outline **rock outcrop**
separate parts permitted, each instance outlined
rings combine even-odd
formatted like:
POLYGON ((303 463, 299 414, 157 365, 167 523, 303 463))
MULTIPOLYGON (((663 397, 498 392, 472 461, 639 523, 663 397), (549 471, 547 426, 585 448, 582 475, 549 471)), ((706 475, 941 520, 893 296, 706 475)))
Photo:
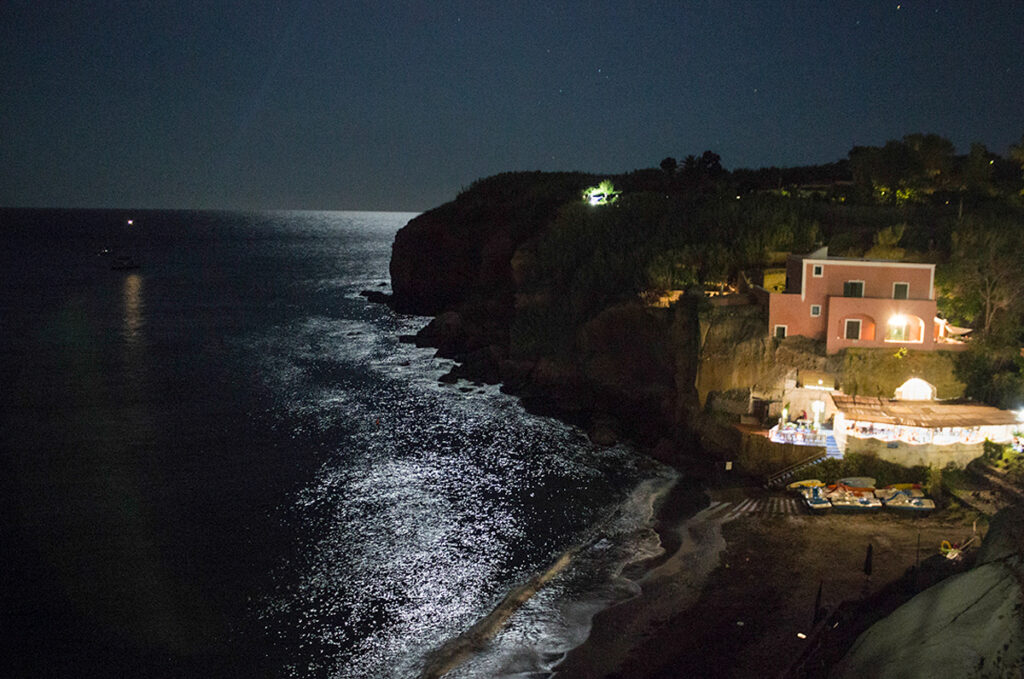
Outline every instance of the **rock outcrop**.
POLYGON ((1006 508, 994 517, 974 567, 969 571, 949 578, 919 594, 861 635, 846 656, 834 670, 831 676, 858 678, 867 676, 898 679, 942 677, 1020 677, 1024 671, 1024 601, 1022 591, 1024 579, 1024 519, 1019 508, 1006 508))
POLYGON ((513 173, 482 180, 449 203, 416 217, 395 235, 390 268, 393 292, 388 302, 398 312, 435 316, 412 340, 418 345, 436 347, 440 356, 455 359, 460 364, 443 379, 453 381, 462 378, 503 384, 505 389, 520 396, 529 410, 558 416, 587 428, 595 442, 610 443, 625 437, 665 453, 674 448, 665 441, 686 440, 688 418, 697 401, 693 387, 696 371, 697 342, 696 302, 679 303, 672 309, 648 308, 638 300, 615 303, 571 330, 571 352, 510 356, 509 328, 518 309, 546 301, 524 293, 523 276, 531 266, 531 245, 553 219, 559 206, 576 199, 593 177, 575 174, 513 173))
MULTIPOLYGON (((443 380, 469 379, 502 384, 505 390, 518 395, 530 411, 557 416, 584 427, 595 441, 608 444, 625 437, 643 446, 663 460, 679 464, 682 455, 704 455, 705 449, 728 448, 733 444, 719 421, 701 415, 708 393, 757 388, 757 384, 779 383, 776 343, 766 337, 764 311, 755 304, 718 309, 709 306, 700 293, 678 296, 668 309, 646 305, 639 296, 631 298, 567 287, 563 280, 573 268, 552 269, 551 243, 547 242, 547 270, 538 265, 538 244, 550 233, 557 216, 595 178, 576 174, 513 173, 482 180, 451 202, 416 217, 395 236, 391 261, 392 295, 389 303, 398 311, 435 317, 412 340, 460 363, 443 380)), ((575 239, 587 240, 586 228, 610 228, 600 220, 586 227, 574 221, 575 239)), ((565 247, 579 247, 571 239, 565 247)))
POLYGON ((477 298, 501 301, 502 310, 510 308, 513 285, 511 260, 517 248, 547 225, 560 205, 575 198, 592 177, 576 173, 503 173, 479 181, 452 201, 417 216, 398 232, 393 245, 390 267, 394 309, 404 313, 434 315, 459 307, 477 298))

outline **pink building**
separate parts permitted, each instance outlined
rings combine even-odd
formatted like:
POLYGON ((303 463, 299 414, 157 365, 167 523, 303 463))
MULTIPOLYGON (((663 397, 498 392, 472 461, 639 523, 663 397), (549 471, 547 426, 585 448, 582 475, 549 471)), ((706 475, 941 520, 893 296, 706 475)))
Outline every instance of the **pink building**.
POLYGON ((829 257, 825 247, 805 256, 790 255, 787 261, 786 291, 769 295, 769 330, 776 337, 799 335, 826 341, 827 353, 832 354, 849 347, 885 348, 902 347, 919 350, 953 349, 965 346, 948 340, 946 323, 936 317, 936 303, 934 293, 934 264, 829 257))

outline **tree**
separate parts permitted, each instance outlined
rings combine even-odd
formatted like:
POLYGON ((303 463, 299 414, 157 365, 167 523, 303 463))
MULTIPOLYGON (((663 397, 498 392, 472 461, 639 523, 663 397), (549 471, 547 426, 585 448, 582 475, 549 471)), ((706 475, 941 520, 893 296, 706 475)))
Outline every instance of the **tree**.
POLYGON ((976 305, 981 315, 980 328, 983 335, 991 335, 997 315, 1021 308, 1024 295, 1024 273, 1020 265, 1019 256, 1024 247, 1021 231, 1016 224, 983 224, 976 220, 969 220, 952 235, 952 275, 950 283, 953 294, 962 297, 965 305, 976 305))
POLYGON ((647 283, 648 288, 658 290, 670 290, 685 289, 697 283, 697 264, 699 259, 692 254, 691 248, 679 248, 656 252, 651 259, 646 269, 647 283))
POLYGON ((995 155, 989 152, 985 145, 980 143, 973 143, 969 154, 964 158, 962 168, 960 180, 960 190, 979 195, 990 195, 994 192, 993 179, 993 170, 995 155))
POLYGON ((1017 144, 1011 145, 1009 155, 1010 159, 1016 162, 1020 165, 1022 170, 1024 170, 1024 135, 1022 135, 1020 140, 1017 144))
POLYGON ((911 151, 917 175, 917 180, 923 184, 922 188, 940 189, 949 185, 955 151, 955 147, 951 141, 936 134, 922 134, 918 133, 904 136, 903 143, 911 151))
POLYGON ((704 174, 712 178, 716 178, 725 172, 721 164, 721 157, 717 154, 709 150, 705 150, 698 161, 698 167, 702 174, 704 174))
POLYGON ((995 194, 994 171, 994 164, 998 156, 989 152, 985 145, 976 142, 971 145, 970 153, 959 159, 958 167, 952 182, 959 193, 957 217, 957 222, 962 221, 963 217, 965 196, 970 198, 989 197, 995 194))
POLYGON ((678 164, 675 158, 671 157, 667 157, 660 162, 660 167, 667 175, 674 175, 677 169, 678 164))
POLYGON ((698 280, 704 285, 713 284, 722 292, 735 263, 735 258, 733 252, 721 242, 706 242, 695 246, 694 252, 699 258, 699 263, 697 267, 698 280))
POLYGON ((868 250, 865 256, 872 259, 881 259, 898 260, 902 259, 905 253, 905 249, 898 246, 906 227, 905 222, 887 227, 876 233, 873 238, 874 242, 873 247, 868 250))
MULTIPOLYGON (((1009 155, 1010 160, 1016 162, 1024 171, 1024 135, 1022 135, 1020 141, 1016 144, 1010 146, 1009 155)), ((1024 187, 1022 187, 1020 193, 1024 196, 1024 187)))
POLYGON ((951 186, 953 161, 955 149, 951 141, 935 134, 918 134, 905 135, 902 140, 890 140, 882 147, 855 147, 849 152, 850 167, 856 182, 872 192, 882 202, 902 203, 919 200, 921 192, 928 193, 951 186))

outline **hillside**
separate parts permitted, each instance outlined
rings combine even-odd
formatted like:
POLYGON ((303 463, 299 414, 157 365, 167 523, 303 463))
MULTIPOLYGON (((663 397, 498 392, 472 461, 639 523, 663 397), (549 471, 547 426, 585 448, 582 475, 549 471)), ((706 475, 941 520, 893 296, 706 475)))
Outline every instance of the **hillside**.
MULTIPOLYGON (((451 202, 416 217, 396 235, 391 261, 392 305, 397 311, 435 316, 414 340, 460 362, 447 379, 467 378, 502 384, 535 411, 555 414, 586 427, 596 441, 609 442, 626 436, 672 462, 710 430, 705 426, 716 418, 705 409, 709 394, 747 389, 759 381, 778 380, 787 370, 825 367, 817 349, 767 339, 765 320, 757 307, 719 308, 707 294, 745 290, 785 252, 805 252, 824 242, 836 253, 937 262, 942 272, 968 272, 971 238, 997 230, 1024 244, 1020 199, 991 189, 959 192, 957 201, 947 200, 949 186, 924 170, 906 185, 889 175, 906 197, 892 200, 877 191, 879 169, 866 163, 863 149, 848 162, 779 173, 723 170, 714 154, 610 178, 578 173, 506 173, 475 182, 451 202), (759 188, 775 175, 822 183, 759 188), (610 185, 584 193, 604 178, 610 185)), ((953 320, 979 327, 983 351, 967 352, 954 364, 912 357, 902 364, 940 370, 946 395, 968 394, 998 404, 1024 394, 1021 366, 1006 349, 1019 344, 1021 308, 1013 299, 988 308, 961 276, 948 274, 938 282, 941 309, 953 320)), ((850 355, 836 365, 859 394, 890 388, 886 359, 850 355), (857 380, 851 366, 861 366, 857 380)))

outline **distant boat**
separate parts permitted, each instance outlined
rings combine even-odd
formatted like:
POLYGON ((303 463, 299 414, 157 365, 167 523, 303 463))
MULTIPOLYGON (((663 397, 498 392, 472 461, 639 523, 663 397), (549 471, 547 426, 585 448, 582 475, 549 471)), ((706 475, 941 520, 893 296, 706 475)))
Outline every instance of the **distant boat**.
POLYGON ((876 498, 867 496, 836 496, 830 498, 831 505, 834 511, 838 513, 857 513, 875 511, 881 510, 883 506, 882 502, 876 498))
MULTIPOLYGON (((881 510, 883 503, 875 497, 873 487, 853 487, 840 482, 833 486, 829 486, 829 491, 825 496, 831 503, 833 509, 837 512, 860 512, 881 510)), ((864 477, 851 477, 845 480, 866 481, 875 481, 864 477)))
POLYGON ((926 496, 919 484, 894 484, 883 488, 875 490, 875 495, 884 503, 898 494, 903 494, 910 498, 922 498, 926 496))
POLYGON ((846 477, 838 480, 837 484, 843 485, 856 488, 873 488, 876 484, 876 479, 869 477, 846 477))
POLYGON ((828 512, 832 509, 832 504, 824 495, 823 490, 823 486, 805 486, 800 491, 806 505, 812 514, 823 514, 828 512))
POLYGON ((111 263, 111 270, 127 270, 138 269, 140 266, 138 262, 128 255, 119 255, 114 257, 111 263))
POLYGON ((885 500, 884 505, 886 509, 903 513, 927 513, 933 511, 936 506, 932 499, 920 497, 912 497, 907 490, 896 491, 896 494, 885 500))

